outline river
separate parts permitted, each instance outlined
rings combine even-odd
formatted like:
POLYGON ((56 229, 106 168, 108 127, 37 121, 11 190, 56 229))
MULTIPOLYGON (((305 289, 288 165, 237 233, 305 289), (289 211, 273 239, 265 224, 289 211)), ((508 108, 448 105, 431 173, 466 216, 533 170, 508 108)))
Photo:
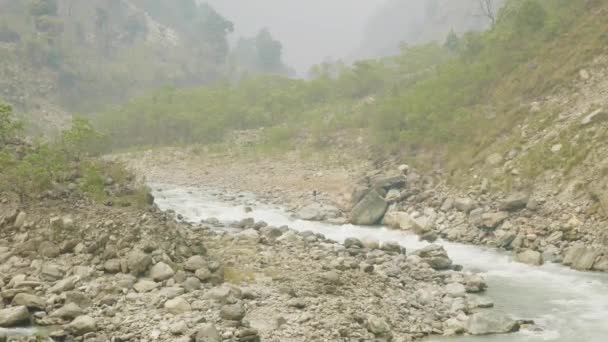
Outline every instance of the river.
MULTIPOLYGON (((432 337, 427 341, 458 342, 534 342, 538 341, 589 342, 608 342, 608 274, 579 272, 554 264, 535 267, 514 262, 510 254, 489 248, 441 241, 436 242, 443 245, 454 262, 464 266, 466 270, 478 273, 484 276, 489 286, 486 295, 494 301, 496 310, 500 310, 522 319, 532 319, 537 323, 538 331, 523 331, 515 334, 474 337, 470 336, 450 337, 432 337)), ((235 221, 250 217, 275 226, 288 225, 291 229, 320 233, 329 238, 340 242, 349 237, 365 238, 370 237, 381 241, 397 241, 409 251, 424 247, 427 243, 418 240, 416 236, 402 231, 390 230, 384 227, 364 227, 349 225, 340 226, 294 219, 283 208, 259 204, 252 194, 242 193, 226 196, 224 192, 212 189, 179 187, 163 184, 152 184, 157 205, 164 210, 170 209, 182 215, 187 221, 196 222, 213 217, 223 221, 235 221), (246 213, 244 207, 249 205, 254 211, 246 213)))

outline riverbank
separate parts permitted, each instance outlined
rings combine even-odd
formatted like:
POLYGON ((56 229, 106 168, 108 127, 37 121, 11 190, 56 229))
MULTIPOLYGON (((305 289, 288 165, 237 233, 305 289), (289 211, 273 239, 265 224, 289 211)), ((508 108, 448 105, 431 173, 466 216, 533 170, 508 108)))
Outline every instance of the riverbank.
POLYGON ((516 252, 518 261, 534 265, 549 263, 560 263, 578 270, 608 271, 608 223, 598 202, 588 197, 565 201, 545 188, 538 189, 522 188, 507 192, 497 191, 488 181, 480 181, 479 185, 465 190, 448 185, 441 174, 422 174, 408 167, 387 163, 378 168, 370 161, 347 151, 319 154, 324 157, 308 156, 304 159, 301 154, 293 151, 284 155, 269 155, 259 158, 228 157, 208 154, 197 155, 186 149, 167 149, 160 151, 139 153, 120 156, 149 181, 164 181, 179 185, 212 186, 228 190, 253 192, 262 202, 279 204, 299 217, 316 220, 328 219, 337 224, 353 219, 353 211, 365 220, 354 218, 354 224, 384 223, 395 228, 412 231, 431 241, 439 237, 452 241, 489 246, 516 252), (375 208, 362 210, 364 206, 356 207, 371 189, 379 193, 370 197, 375 208))
POLYGON ((111 207, 65 197, 41 200, 26 206, 18 205, 7 196, 0 199, 0 295, 0 328, 4 336, 23 331, 11 328, 34 325, 39 340, 70 341, 272 341, 336 341, 346 339, 388 341, 412 341, 434 334, 510 332, 519 329, 520 322, 487 309, 492 303, 477 295, 486 289, 483 279, 473 274, 458 271, 440 245, 406 253, 397 243, 351 238, 338 243, 319 234, 270 225, 258 220, 224 221, 224 227, 218 229, 217 224, 188 222, 184 216, 152 207, 144 209, 111 207))

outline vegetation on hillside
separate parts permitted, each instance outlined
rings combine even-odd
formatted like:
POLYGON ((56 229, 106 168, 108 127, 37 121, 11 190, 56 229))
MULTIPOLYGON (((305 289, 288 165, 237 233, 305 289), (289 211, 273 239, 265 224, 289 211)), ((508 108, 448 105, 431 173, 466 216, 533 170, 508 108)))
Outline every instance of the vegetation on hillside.
POLYGON ((510 0, 498 14, 495 25, 490 31, 460 35, 451 34, 444 45, 432 44, 414 47, 404 47, 401 55, 391 58, 358 62, 351 66, 339 64, 321 64, 312 69, 310 80, 292 80, 279 77, 253 77, 234 84, 184 90, 168 88, 149 96, 134 101, 122 108, 98 116, 101 129, 108 134, 113 147, 221 141, 231 130, 268 127, 266 141, 283 147, 307 137, 320 146, 335 133, 354 128, 361 129, 372 137, 380 152, 403 152, 407 156, 416 156, 427 151, 449 154, 448 162, 469 163, 475 160, 485 147, 529 113, 520 104, 533 101, 535 97, 554 90, 575 74, 599 49, 605 49, 606 22, 602 19, 608 7, 606 1, 526 0, 510 0))
POLYGON ((29 143, 24 140, 21 122, 14 120, 11 107, 0 103, 0 171, 0 192, 9 192, 17 194, 22 202, 52 193, 78 192, 102 203, 116 203, 122 205, 145 204, 147 191, 143 187, 135 186, 132 177, 121 164, 101 161, 90 157, 88 151, 99 142, 101 138, 87 121, 80 119, 75 120, 71 129, 63 133, 59 140, 49 143, 29 143), (107 185, 117 185, 114 192, 108 191, 107 185))
POLYGON ((233 24, 207 5, 198 5, 195 0, 140 0, 118 1, 94 0, 87 1, 65 0, 0 0, 0 90, 0 95, 20 109, 26 108, 40 97, 71 110, 89 110, 106 103, 120 103, 131 97, 165 85, 186 86, 209 84, 225 76, 229 49, 227 37, 233 29, 233 24))

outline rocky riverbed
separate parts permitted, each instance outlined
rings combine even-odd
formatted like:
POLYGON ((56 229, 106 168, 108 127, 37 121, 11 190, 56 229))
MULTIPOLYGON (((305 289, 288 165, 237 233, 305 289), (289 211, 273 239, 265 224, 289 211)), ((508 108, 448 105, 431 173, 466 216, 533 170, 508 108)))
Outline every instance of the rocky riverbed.
POLYGON ((341 244, 311 232, 296 232, 287 227, 272 227, 260 221, 190 223, 180 220, 180 216, 151 207, 145 210, 106 207, 67 199, 48 200, 26 207, 19 207, 7 197, 0 203, 0 337, 33 332, 13 329, 17 327, 33 327, 36 336, 29 339, 64 341, 335 341, 343 340, 412 341, 432 334, 483 333, 504 333, 518 330, 522 322, 491 310, 492 302, 478 295, 487 288, 484 280, 476 275, 460 271, 441 246, 433 245, 417 251, 406 251, 397 243, 350 239, 341 244))
POLYGON ((194 156, 191 151, 177 150, 167 150, 157 153, 148 152, 121 157, 149 181, 163 181, 178 185, 193 186, 209 185, 233 191, 249 191, 255 193, 261 201, 279 204, 302 219, 326 221, 334 223, 377 224, 383 223, 396 229, 411 231, 430 241, 440 237, 450 241, 489 246, 514 252, 518 261, 529 264, 560 263, 578 270, 608 271, 608 223, 606 215, 608 208, 602 198, 592 194, 565 200, 549 189, 520 188, 505 193, 494 189, 488 181, 480 181, 478 186, 463 190, 446 184, 441 175, 421 173, 407 166, 386 162, 377 169, 370 161, 360 161, 346 153, 326 159, 304 159, 293 153, 284 158, 262 157, 243 163, 241 158, 194 156))

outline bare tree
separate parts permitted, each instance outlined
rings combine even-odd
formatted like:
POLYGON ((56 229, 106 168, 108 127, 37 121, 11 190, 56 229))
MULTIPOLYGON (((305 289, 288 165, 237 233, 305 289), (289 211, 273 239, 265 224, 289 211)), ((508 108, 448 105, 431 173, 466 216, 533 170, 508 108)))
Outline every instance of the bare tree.
POLYGON ((480 8, 482 12, 482 15, 486 17, 490 22, 493 28, 496 24, 497 20, 496 13, 496 5, 494 0, 479 0, 480 8))

